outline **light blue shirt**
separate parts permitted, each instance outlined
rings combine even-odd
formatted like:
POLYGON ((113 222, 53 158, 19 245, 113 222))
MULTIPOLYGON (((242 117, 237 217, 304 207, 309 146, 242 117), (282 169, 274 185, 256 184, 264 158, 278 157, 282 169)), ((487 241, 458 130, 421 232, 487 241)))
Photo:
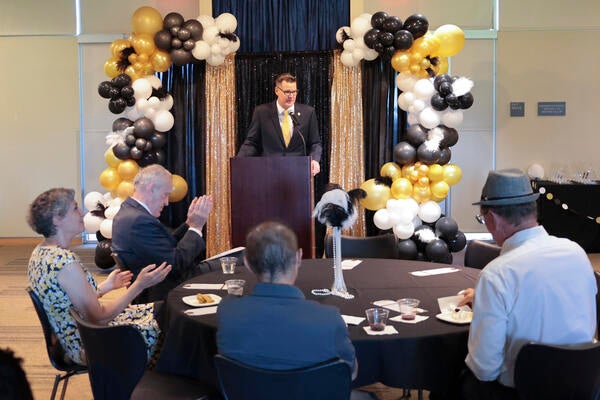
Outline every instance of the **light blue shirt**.
POLYGON ((473 320, 470 329, 466 363, 477 378, 483 381, 499 380, 504 385, 514 387, 514 369, 516 357, 521 347, 531 340, 548 344, 570 344, 593 341, 596 325, 596 309, 595 298, 597 287, 589 259, 583 249, 573 241, 548 235, 543 227, 537 226, 516 233, 504 242, 500 256, 491 262, 483 269, 475 288, 473 320))

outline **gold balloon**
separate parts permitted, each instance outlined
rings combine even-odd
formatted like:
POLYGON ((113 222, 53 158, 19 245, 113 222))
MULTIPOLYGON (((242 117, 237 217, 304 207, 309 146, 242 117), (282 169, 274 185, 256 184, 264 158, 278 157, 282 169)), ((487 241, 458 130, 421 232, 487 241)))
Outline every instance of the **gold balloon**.
POLYGON ((430 185, 430 189, 433 196, 440 199, 444 199, 447 195, 450 189, 449 184, 446 182, 442 180, 442 181, 435 182, 430 185))
POLYGON ((465 34, 458 26, 450 24, 440 26, 435 32, 435 35, 438 39, 440 43, 439 49, 437 50, 436 55, 448 57, 458 54, 464 46, 465 42, 465 34))
POLYGON ((121 180, 118 173, 116 168, 110 167, 104 170, 100 175, 99 179, 100 183, 103 187, 109 191, 115 190, 118 186, 121 180))
POLYGON ((399 178, 394 180, 391 186, 391 194, 393 198, 398 199, 407 199, 411 197, 413 190, 413 186, 409 179, 403 178, 399 178))
MULTIPOLYGON (((137 55, 145 54, 149 56, 156 50, 156 46, 154 40, 152 36, 147 34, 136 34, 132 41, 133 47, 137 55)), ((134 61, 129 60, 132 62, 138 61, 142 61, 137 59, 134 61)))
POLYGON ((447 164, 443 166, 443 179, 448 185, 452 186, 456 184, 461 180, 462 176, 462 170, 457 165, 453 164, 447 164))
POLYGON ((136 71, 132 65, 128 65, 130 66, 127 66, 124 72, 128 75, 129 75, 133 82, 134 81, 142 77, 144 75, 142 75, 136 71))
POLYGON ((131 43, 129 40, 125 39, 117 39, 112 42, 110 46, 110 51, 113 57, 118 59, 121 55, 122 50, 126 48, 131 47, 131 43))
POLYGON ((153 36, 155 34, 159 31, 163 29, 163 19, 161 15, 157 10, 153 8, 148 6, 144 6, 137 9, 134 13, 132 17, 132 24, 133 32, 137 34, 148 34, 153 36))
POLYGON ((116 157, 111 147, 105 151, 104 156, 106 162, 109 167, 117 168, 121 160, 116 157))
POLYGON ((380 171, 380 175, 383 177, 388 177, 393 180, 397 179, 397 178, 401 177, 402 173, 401 167, 397 164, 394 162, 387 162, 381 167, 380 171))
POLYGON ((132 195, 133 195, 134 190, 134 186, 132 181, 126 180, 122 180, 118 185, 116 189, 116 195, 123 200, 132 195))
POLYGON ((172 191, 169 196, 169 202, 177 202, 183 199, 186 195, 188 190, 188 186, 186 180, 182 177, 173 173, 172 178, 172 191))
POLYGON ((423 177, 427 176, 429 168, 429 166, 425 164, 422 164, 417 167, 418 166, 414 166, 418 169, 418 173, 419 177, 423 177))
POLYGON ((124 180, 133 180, 137 174, 139 170, 139 165, 135 161, 131 160, 126 160, 121 162, 117 168, 120 178, 124 180))
POLYGON ((160 72, 165 72, 170 68, 171 62, 170 54, 166 52, 161 50, 157 50, 152 54, 151 59, 151 63, 155 71, 160 72))
POLYGON ((369 179, 363 183, 360 187, 362 189, 367 193, 366 197, 360 200, 360 203, 364 208, 375 211, 386 207, 387 201, 391 198, 391 194, 390 187, 384 184, 380 183, 376 183, 376 179, 369 179))
POLYGON ((434 182, 441 181, 443 178, 443 168, 441 165, 437 164, 433 164, 429 166, 429 168, 428 175, 427 175, 430 180, 430 181, 434 182))
POLYGON ((404 164, 406 165, 402 166, 402 176, 406 178, 410 177, 415 169, 415 164, 404 164))
POLYGON ((391 59, 391 64, 394 69, 399 72, 405 72, 408 68, 410 64, 410 53, 406 51, 400 51, 400 50, 395 52, 391 59))
POLYGON ((418 178, 418 183, 421 185, 429 185, 430 183, 429 178, 425 176, 418 178))
POLYGON ((448 60, 446 57, 438 57, 439 62, 435 69, 437 70, 436 75, 442 75, 447 73, 449 69, 449 65, 448 60))
POLYGON ((429 185, 422 185, 418 184, 413 186, 413 192, 412 196, 414 200, 415 200, 419 203, 422 203, 430 200, 431 196, 431 191, 429 185))
POLYGON ((105 62, 104 67, 104 71, 107 76, 111 78, 115 77, 121 73, 118 66, 118 59, 114 58, 110 58, 105 62))

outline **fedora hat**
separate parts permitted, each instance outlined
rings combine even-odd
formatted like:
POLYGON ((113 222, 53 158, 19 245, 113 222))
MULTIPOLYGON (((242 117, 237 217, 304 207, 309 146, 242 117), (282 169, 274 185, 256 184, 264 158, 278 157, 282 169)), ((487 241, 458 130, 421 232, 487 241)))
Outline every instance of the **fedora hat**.
POLYGON ((531 186, 528 176, 522 171, 518 169, 506 169, 502 170, 490 171, 482 191, 480 201, 473 203, 473 205, 492 206, 500 206, 520 204, 526 203, 534 201, 539 197, 539 193, 534 193, 531 186))

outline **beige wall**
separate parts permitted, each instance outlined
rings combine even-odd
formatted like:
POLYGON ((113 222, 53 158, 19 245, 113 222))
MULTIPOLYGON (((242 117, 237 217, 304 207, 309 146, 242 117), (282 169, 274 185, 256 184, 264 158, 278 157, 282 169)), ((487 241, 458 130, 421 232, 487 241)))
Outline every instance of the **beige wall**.
MULTIPOLYGON (((553 163, 574 160, 600 165, 594 153, 599 144, 594 123, 600 82, 595 71, 600 64, 594 46, 600 38, 600 3, 595 0, 577 0, 577 6, 566 9, 562 0, 503 0, 500 4, 500 27, 496 48, 493 40, 468 40, 464 50, 452 60, 453 74, 473 77, 475 84, 476 106, 466 112, 459 143, 454 149, 453 158, 463 169, 465 177, 452 191, 451 211, 463 230, 480 229, 471 222, 473 210, 469 203, 477 194, 488 169, 493 167, 494 155, 498 167, 514 166, 524 168, 535 161, 549 169, 553 163), (566 117, 536 117, 537 101, 567 101, 566 117), (507 107, 511 101, 526 101, 526 117, 510 119, 507 107), (494 81, 494 54, 497 54, 497 74, 494 81)), ((34 236, 23 220, 27 206, 36 194, 52 186, 69 186, 81 191, 82 181, 92 181, 102 167, 104 146, 101 137, 112 117, 93 92, 99 81, 104 50, 112 39, 104 39, 104 43, 89 44, 90 39, 126 34, 131 30, 130 17, 137 7, 149 4, 164 14, 177 10, 187 18, 210 13, 210 0, 153 1, 81 0, 81 36, 75 36, 77 27, 72 0, 54 0, 41 3, 34 0, 8 0, 3 2, 0 18, 0 46, 3 56, 0 66, 0 82, 5 93, 0 98, 3 127, 3 156, 0 160, 0 237, 34 236), (89 159, 82 176, 80 172, 80 154, 89 159), (81 103, 84 135, 79 134, 81 103), (85 139, 84 153, 80 152, 80 137, 85 139), (82 81, 82 100, 79 93, 80 77, 82 81)), ((351 0, 351 17, 383 10, 403 18, 417 11, 427 16, 433 28, 449 22, 460 26, 468 34, 493 28, 493 1, 459 0, 450 4, 444 0, 351 0)))

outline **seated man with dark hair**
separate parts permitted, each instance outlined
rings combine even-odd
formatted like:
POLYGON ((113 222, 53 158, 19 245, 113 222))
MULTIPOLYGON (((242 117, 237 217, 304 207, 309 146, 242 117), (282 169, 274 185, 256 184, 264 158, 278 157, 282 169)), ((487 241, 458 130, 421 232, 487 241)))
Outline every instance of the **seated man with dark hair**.
POLYGON ((275 222, 265 222, 252 229, 247 236, 244 264, 256 275, 258 281, 252 293, 239 298, 231 296, 220 302, 217 315, 219 324, 217 339, 219 353, 246 364, 262 368, 286 370, 306 367, 338 356, 352 366, 354 379, 357 369, 354 348, 349 338, 347 327, 336 308, 306 300, 302 292, 294 286, 302 258, 302 249, 298 248, 296 235, 286 226, 275 222))

